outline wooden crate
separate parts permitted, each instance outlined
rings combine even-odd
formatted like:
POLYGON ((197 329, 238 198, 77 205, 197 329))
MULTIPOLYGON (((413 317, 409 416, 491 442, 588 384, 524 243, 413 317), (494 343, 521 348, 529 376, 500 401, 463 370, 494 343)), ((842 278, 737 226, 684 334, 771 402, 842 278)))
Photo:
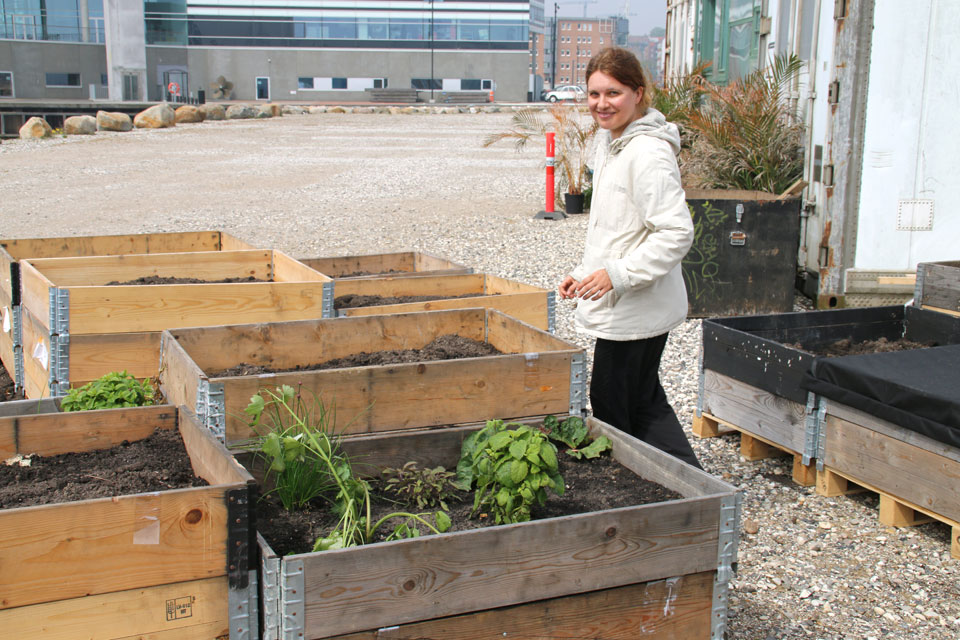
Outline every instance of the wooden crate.
MULTIPOLYGON (((594 436, 605 435, 613 441, 613 457, 636 474, 683 494, 683 499, 331 551, 278 557, 260 535, 263 596, 264 640, 279 638, 366 640, 375 638, 488 639, 503 637, 600 637, 611 640, 640 638, 721 638, 725 624, 727 586, 736 557, 739 510, 736 489, 590 417, 587 422, 594 436)), ((455 467, 463 438, 478 427, 466 427, 352 437, 342 443, 348 454, 376 465, 399 465, 413 459, 422 465, 455 467)))
POLYGON ((250 562, 252 547, 249 509, 254 491, 253 477, 186 410, 164 406, 57 414, 54 401, 5 402, 0 420, 0 460, 23 452, 50 455, 99 449, 149 436, 157 427, 180 430, 195 473, 209 482, 210 486, 20 508, 0 510, 0 626, 15 638, 120 640, 135 637, 196 640, 257 637, 258 602, 255 564, 250 562))
POLYGON ((337 281, 334 290, 335 297, 346 295, 393 296, 451 296, 432 301, 370 306, 337 310, 338 316, 353 316, 404 313, 420 311, 481 307, 496 309, 534 326, 552 332, 555 327, 555 292, 486 274, 464 274, 409 278, 385 277, 337 281), (454 298, 467 294, 475 294, 472 298, 454 298))
POLYGON ((821 397, 819 401, 823 409, 823 418, 820 423, 821 453, 817 483, 818 494, 834 496, 846 493, 849 480, 880 495, 879 519, 886 526, 909 526, 931 521, 922 516, 943 522, 951 527, 951 556, 960 559, 960 494, 956 489, 960 484, 960 449, 935 440, 839 402, 821 397))
POLYGON ((945 262, 919 263, 917 269, 915 304, 931 310, 943 312, 956 316, 960 316, 960 261, 949 261, 945 262))
POLYGON ((819 410, 814 396, 803 389, 800 383, 816 357, 800 348, 812 349, 846 338, 856 342, 885 338, 895 340, 903 337, 921 342, 960 343, 960 320, 912 307, 882 307, 714 319, 703 321, 703 358, 699 398, 693 432, 702 438, 719 435, 721 425, 732 427, 748 437, 740 443, 746 459, 757 459, 770 455, 768 445, 794 455, 794 479, 801 485, 813 485, 819 410))
POLYGON ((53 258, 85 256, 244 250, 253 249, 247 243, 227 233, 218 231, 186 232, 100 236, 84 236, 12 239, 0 239, 0 347, 0 358, 19 386, 23 386, 18 374, 22 374, 22 349, 18 349, 22 343, 19 333, 20 278, 19 273, 19 260, 34 258, 53 258))
POLYGON ((442 311, 292 322, 172 330, 162 334, 160 376, 161 388, 168 401, 189 406, 230 443, 252 436, 242 411, 260 388, 303 384, 304 389, 320 394, 326 403, 335 405, 339 428, 348 434, 454 424, 489 418, 509 418, 581 411, 584 405, 585 385, 584 350, 490 308, 442 311), (439 335, 454 334, 491 344, 503 354, 477 358, 232 377, 216 377, 212 375, 242 363, 280 368, 302 367, 363 352, 424 347, 439 335))
POLYGON ((238 321, 275 321, 317 318, 332 314, 332 280, 279 252, 268 250, 232 251, 21 260, 22 317, 24 388, 28 398, 65 394, 71 385, 78 386, 108 372, 125 369, 138 377, 156 376, 159 359, 159 332, 167 328, 220 325, 238 321), (253 276, 267 282, 106 286, 111 281, 123 282, 150 275, 199 278, 209 280, 253 276))
POLYGON ((473 273, 473 269, 446 259, 420 252, 398 252, 394 253, 311 258, 299 258, 301 262, 314 269, 337 280, 384 277, 416 277, 473 273))

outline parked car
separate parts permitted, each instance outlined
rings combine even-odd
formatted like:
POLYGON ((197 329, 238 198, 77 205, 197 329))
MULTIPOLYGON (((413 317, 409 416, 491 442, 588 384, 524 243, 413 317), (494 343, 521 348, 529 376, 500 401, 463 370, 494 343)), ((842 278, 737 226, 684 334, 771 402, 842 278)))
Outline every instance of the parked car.
POLYGON ((581 87, 574 85, 561 86, 551 91, 545 93, 544 100, 554 102, 568 100, 580 101, 586 98, 586 92, 581 87))

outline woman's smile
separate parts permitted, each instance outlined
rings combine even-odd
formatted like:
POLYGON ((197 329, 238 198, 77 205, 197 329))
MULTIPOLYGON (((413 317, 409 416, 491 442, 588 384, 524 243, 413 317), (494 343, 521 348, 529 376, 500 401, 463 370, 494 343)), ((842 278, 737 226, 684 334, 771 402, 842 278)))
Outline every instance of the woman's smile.
POLYGON ((617 138, 630 123, 640 117, 637 107, 643 96, 643 87, 634 90, 602 72, 596 71, 588 78, 588 104, 591 114, 600 127, 610 131, 612 138, 617 138))

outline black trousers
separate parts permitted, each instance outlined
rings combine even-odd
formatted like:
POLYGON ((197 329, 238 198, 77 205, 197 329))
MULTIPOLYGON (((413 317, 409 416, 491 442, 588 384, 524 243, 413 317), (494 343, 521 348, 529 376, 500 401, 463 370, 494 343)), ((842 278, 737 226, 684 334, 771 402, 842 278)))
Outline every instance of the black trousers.
POLYGON ((597 338, 590 388, 593 416, 695 467, 701 467, 667 398, 659 379, 659 365, 668 334, 632 341, 614 341, 597 338))

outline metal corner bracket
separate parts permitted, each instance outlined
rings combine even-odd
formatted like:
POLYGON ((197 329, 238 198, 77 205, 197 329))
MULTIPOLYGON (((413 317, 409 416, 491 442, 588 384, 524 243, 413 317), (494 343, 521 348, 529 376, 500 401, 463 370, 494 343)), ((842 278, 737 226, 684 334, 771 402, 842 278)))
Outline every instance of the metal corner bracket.
POLYGON ((818 403, 816 415, 816 448, 817 469, 821 472, 824 468, 825 443, 826 435, 826 424, 827 400, 823 396, 818 396, 818 403))
POLYGON ((196 412, 198 418, 202 425, 206 426, 221 442, 225 442, 225 411, 224 388, 223 383, 211 383, 207 378, 202 378, 197 389, 196 412))
POLYGON ((572 415, 583 415, 586 408, 586 371, 585 354, 582 352, 576 352, 571 358, 570 381, 570 396, 569 413, 572 415))
POLYGON ((263 640, 279 640, 280 634, 279 602, 280 598, 280 569, 281 559, 277 557, 267 557, 261 551, 261 572, 263 583, 263 640))
POLYGON ((555 291, 547 291, 547 321, 548 331, 551 333, 555 333, 556 329, 556 310, 557 304, 555 291))
POLYGON ((67 395, 70 385, 69 375, 70 367, 69 363, 70 341, 70 334, 51 334, 50 339, 50 353, 48 382, 51 397, 59 397, 67 395))
POLYGON ((259 625, 259 613, 257 605, 258 588, 255 567, 251 570, 250 524, 249 519, 251 499, 249 486, 226 491, 227 525, 227 540, 226 567, 228 579, 228 596, 231 640, 257 640, 259 625))
POLYGON ((20 305, 14 305, 12 309, 13 349, 14 355, 14 376, 15 392, 20 392, 24 387, 25 379, 22 328, 22 309, 20 305))
POLYGON ((739 536, 739 527, 743 497, 739 491, 721 498, 721 507, 718 537, 718 559, 717 570, 714 582, 711 623, 711 640, 724 640, 727 625, 729 602, 729 584, 736 571, 739 536))
POLYGON ((282 626, 281 635, 282 640, 302 640, 305 623, 304 618, 305 612, 304 589, 305 582, 303 560, 282 560, 281 565, 280 606, 279 614, 282 626))
POLYGON ((335 284, 333 281, 323 283, 322 288, 322 297, 321 318, 328 318, 337 317, 334 308, 334 292, 335 284))

